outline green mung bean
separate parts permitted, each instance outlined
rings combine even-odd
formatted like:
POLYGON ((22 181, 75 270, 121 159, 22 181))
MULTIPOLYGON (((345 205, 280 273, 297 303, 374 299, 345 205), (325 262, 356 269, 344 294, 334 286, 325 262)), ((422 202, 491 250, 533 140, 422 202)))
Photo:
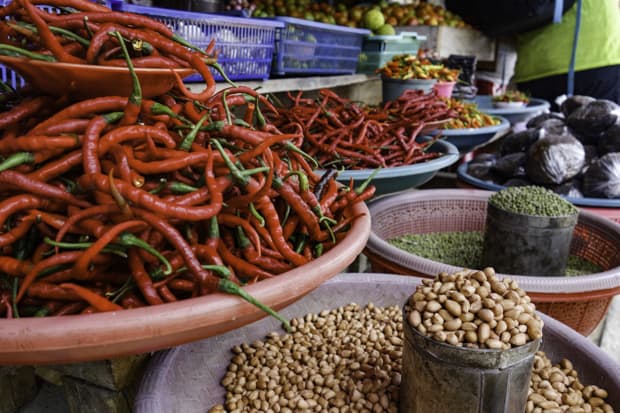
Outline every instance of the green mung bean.
POLYGON ((482 255, 483 233, 475 231, 469 232, 441 232, 422 234, 409 234, 389 240, 388 242, 398 248, 430 260, 444 263, 463 268, 480 268, 482 255))
POLYGON ((570 203, 557 194, 545 188, 536 186, 523 186, 521 187, 511 187, 497 192, 490 197, 488 202, 495 207, 502 210, 519 214, 535 216, 557 217, 578 214, 578 209, 570 203))
POLYGON ((605 270, 602 267, 584 258, 574 255, 570 255, 567 262, 566 271, 566 276, 575 276, 591 274, 602 272, 605 270))
MULTIPOLYGON (((388 240, 390 244, 409 253, 434 261, 439 262, 457 267, 474 269, 486 267, 482 262, 483 243, 484 233, 479 231, 471 231, 467 232, 440 232, 421 234, 408 234, 388 240)), ((566 271, 566 276, 576 276, 597 273, 605 270, 598 265, 578 256, 571 255, 568 260, 566 271)))

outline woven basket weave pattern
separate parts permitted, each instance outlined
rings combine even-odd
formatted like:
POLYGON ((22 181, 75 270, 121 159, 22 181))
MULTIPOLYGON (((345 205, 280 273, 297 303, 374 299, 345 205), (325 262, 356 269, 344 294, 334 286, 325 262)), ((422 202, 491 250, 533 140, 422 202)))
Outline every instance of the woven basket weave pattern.
MULTIPOLYGON (((440 272, 453 270, 454 267, 399 250, 384 242, 406 234, 419 233, 467 231, 484 231, 487 201, 482 191, 476 191, 478 195, 469 197, 454 191, 427 190, 380 201, 375 205, 371 204, 372 230, 366 253, 371 264, 372 271, 433 277, 440 272), (435 192, 435 199, 428 192, 435 192)), ((570 326, 584 335, 589 334, 604 317, 614 292, 590 295, 584 289, 577 294, 565 294, 532 288, 533 292, 528 289, 528 283, 542 285, 558 281, 549 281, 548 277, 522 277, 517 276, 536 304, 538 309, 570 326)), ((609 221, 600 219, 590 214, 581 214, 574 232, 571 248, 571 254, 584 258, 600 266, 606 271, 620 269, 620 227, 616 227, 609 221)), ((618 289, 619 274, 611 274, 607 276, 598 276, 598 289, 602 291, 606 288, 618 289)), ((576 283, 581 280, 570 279, 576 283)))

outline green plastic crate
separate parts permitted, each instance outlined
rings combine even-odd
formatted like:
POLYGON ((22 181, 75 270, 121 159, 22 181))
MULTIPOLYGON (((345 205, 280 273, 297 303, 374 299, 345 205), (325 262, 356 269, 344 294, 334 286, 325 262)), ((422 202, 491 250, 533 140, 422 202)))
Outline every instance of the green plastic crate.
POLYGON ((374 74, 377 69, 389 61, 395 56, 401 54, 409 54, 416 55, 418 51, 420 44, 426 38, 414 32, 402 32, 396 35, 379 35, 367 36, 364 40, 362 51, 359 58, 357 72, 367 74, 374 74))

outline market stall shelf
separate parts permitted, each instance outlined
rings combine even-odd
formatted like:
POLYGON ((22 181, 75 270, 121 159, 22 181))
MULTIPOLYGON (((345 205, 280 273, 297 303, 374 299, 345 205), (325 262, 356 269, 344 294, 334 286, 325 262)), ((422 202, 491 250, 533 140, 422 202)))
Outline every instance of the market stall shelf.
POLYGON ((532 97, 527 105, 518 107, 496 107, 493 102, 493 97, 488 95, 479 95, 475 97, 474 101, 478 106, 480 110, 491 115, 500 116, 508 120, 512 124, 522 122, 538 114, 548 111, 551 105, 545 100, 532 97))
MULTIPOLYGON (((148 307, 103 313, 46 318, 0 320, 0 364, 49 364, 107 359, 124 355, 146 353, 205 338, 233 330, 267 315, 252 305, 236 297, 224 294, 212 294, 206 296, 148 307)), ((370 230, 370 216, 367 208, 362 202, 353 206, 352 213, 357 216, 346 236, 332 249, 309 263, 272 278, 245 287, 246 291, 272 308, 281 309, 289 305, 344 269, 354 260, 364 247, 370 230)))
MULTIPOLYGON (((13 57, 0 55, 0 62, 20 74, 31 87, 54 96, 62 96, 68 93, 74 98, 90 98, 104 96, 130 96, 132 89, 132 79, 126 67, 101 66, 42 61, 18 57, 13 57)), ((169 69, 165 68, 135 68, 142 87, 142 93, 145 98, 163 95, 173 88, 177 82, 172 69, 183 78, 193 74, 194 70, 190 68, 169 69)))
MULTIPOLYGON (((232 356, 231 347, 263 338, 272 331, 280 331, 276 322, 269 318, 229 333, 159 353, 152 359, 143 378, 134 407, 136 413, 154 413, 175 411, 192 412, 205 412, 214 405, 224 402, 225 390, 220 384, 232 356)), ((287 317, 299 317, 309 313, 318 313, 324 310, 330 310, 354 302, 361 306, 372 303, 376 306, 401 306, 421 280, 415 277, 403 277, 385 274, 354 274, 340 274, 322 285, 303 299, 286 308, 283 312, 287 317)), ((616 407, 620 402, 620 366, 589 341, 554 319, 541 314, 545 324, 542 349, 553 362, 557 363, 563 358, 569 358, 580 375, 582 382, 595 384, 604 388, 609 392, 608 403, 616 407)))
POLYGON ((436 133, 441 133, 441 136, 458 148, 461 153, 467 153, 475 147, 488 142, 498 134, 501 134, 507 131, 510 127, 510 122, 506 119, 500 116, 496 116, 501 122, 497 125, 478 128, 456 129, 445 129, 437 130, 436 133))

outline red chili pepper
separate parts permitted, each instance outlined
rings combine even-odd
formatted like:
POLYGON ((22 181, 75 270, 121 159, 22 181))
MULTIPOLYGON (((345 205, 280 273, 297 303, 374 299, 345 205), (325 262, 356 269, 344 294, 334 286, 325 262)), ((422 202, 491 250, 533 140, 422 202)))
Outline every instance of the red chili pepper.
POLYGON ((71 291, 77 295, 82 299, 87 302, 98 311, 103 312, 114 311, 118 311, 123 309, 123 307, 108 300, 104 297, 89 289, 76 284, 70 283, 63 283, 58 286, 64 289, 71 291))
POLYGON ((22 5, 22 6, 36 26, 42 42, 60 62, 73 63, 79 64, 84 63, 84 60, 76 57, 70 54, 66 51, 52 32, 46 23, 37 12, 30 0, 13 0, 16 2, 22 5))

